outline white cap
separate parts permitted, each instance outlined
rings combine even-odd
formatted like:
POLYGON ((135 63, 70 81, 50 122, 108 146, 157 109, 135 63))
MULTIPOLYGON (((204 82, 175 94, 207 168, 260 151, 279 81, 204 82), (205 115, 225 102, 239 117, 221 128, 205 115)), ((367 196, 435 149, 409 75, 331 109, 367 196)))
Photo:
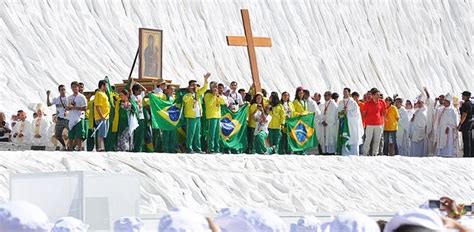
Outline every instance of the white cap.
POLYGON ((196 213, 186 208, 180 208, 178 209, 174 209, 170 211, 165 215, 160 220, 158 228, 158 232, 210 232, 209 225, 208 221, 203 216, 196 213))
POLYGON ((453 95, 449 93, 448 92, 445 96, 445 100, 449 101, 452 105, 453 102, 453 95))
POLYGON ((294 223, 291 225, 290 232, 319 232, 321 231, 320 224, 321 224, 319 220, 316 217, 312 216, 306 216, 304 217, 299 219, 297 223, 294 223))
POLYGON ((50 232, 87 232, 89 225, 85 224, 80 220, 73 217, 63 217, 59 219, 58 219, 54 225, 50 232))
POLYGON ((335 216, 331 222, 325 223, 321 226, 322 231, 329 232, 338 232, 342 231, 359 232, 380 232, 380 228, 377 223, 366 215, 360 213, 352 212, 350 213, 344 213, 340 215, 335 216))
POLYGON ((221 210, 218 216, 215 220, 215 223, 221 228, 223 232, 232 232, 243 231, 243 229, 250 232, 254 231, 261 232, 259 231, 272 232, 280 232, 287 231, 286 226, 282 219, 272 212, 268 210, 260 209, 250 209, 238 208, 236 209, 226 208, 221 210))
POLYGON ((0 231, 31 232, 45 232, 49 230, 50 224, 47 215, 37 206, 27 202, 21 201, 12 201, 4 204, 0 206, 0 231))
POLYGON ((36 104, 35 108, 35 112, 38 112, 36 111, 41 110, 44 114, 45 108, 45 107, 43 103, 39 103, 37 104, 36 104))
POLYGON ((432 210, 426 209, 421 209, 417 208, 419 209, 414 209, 405 211, 401 211, 396 214, 386 225, 384 231, 386 232, 390 232, 398 228, 403 225, 411 225, 424 227, 432 230, 439 231, 444 230, 444 226, 441 218, 438 213, 432 210))
POLYGON ((139 232, 143 226, 144 224, 140 218, 135 217, 131 216, 132 217, 123 217, 118 220, 114 222, 114 232, 139 232))

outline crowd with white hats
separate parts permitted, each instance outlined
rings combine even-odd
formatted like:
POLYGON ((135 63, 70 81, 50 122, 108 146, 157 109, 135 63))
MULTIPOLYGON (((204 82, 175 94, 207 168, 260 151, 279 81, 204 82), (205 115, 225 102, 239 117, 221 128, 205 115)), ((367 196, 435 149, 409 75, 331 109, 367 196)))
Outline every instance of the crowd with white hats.
MULTIPOLYGON (((171 210, 161 217, 158 227, 152 231, 165 232, 289 232, 382 232, 441 231, 456 231, 465 232, 474 230, 474 219, 466 213, 462 205, 457 205, 451 198, 444 197, 439 200, 441 209, 426 208, 427 204, 424 204, 418 208, 407 210, 403 210, 397 213, 388 221, 376 221, 366 215, 355 212, 345 212, 332 217, 328 222, 322 223, 314 216, 308 216, 300 218, 297 223, 289 225, 272 211, 264 209, 238 208, 226 208, 219 211, 213 219, 205 217, 186 208, 179 208, 171 210)), ((59 218, 54 224, 50 222, 46 214, 39 208, 31 203, 20 201, 13 201, 0 205, 0 231, 31 232, 88 232, 88 226, 80 220, 70 217, 59 218)), ((144 222, 136 217, 124 217, 117 220, 114 224, 113 232, 135 232, 144 231, 144 222)))

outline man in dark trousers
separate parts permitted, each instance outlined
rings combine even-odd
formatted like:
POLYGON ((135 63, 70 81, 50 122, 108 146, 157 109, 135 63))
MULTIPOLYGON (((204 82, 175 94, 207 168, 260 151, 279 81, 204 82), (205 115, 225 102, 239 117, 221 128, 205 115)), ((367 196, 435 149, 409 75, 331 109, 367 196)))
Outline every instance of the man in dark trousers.
POLYGON ((463 150, 464 154, 463 157, 474 157, 473 142, 472 133, 473 121, 472 116, 473 118, 473 112, 474 108, 473 104, 470 99, 471 93, 465 90, 462 94, 463 103, 460 109, 461 119, 458 128, 458 130, 462 132, 463 146, 463 150))

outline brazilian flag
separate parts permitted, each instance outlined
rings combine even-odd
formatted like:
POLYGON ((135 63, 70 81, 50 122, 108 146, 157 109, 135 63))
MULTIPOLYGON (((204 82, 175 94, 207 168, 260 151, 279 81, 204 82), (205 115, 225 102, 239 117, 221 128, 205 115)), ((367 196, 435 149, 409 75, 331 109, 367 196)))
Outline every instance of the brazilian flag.
POLYGON ((151 93, 148 95, 150 104, 152 124, 152 128, 170 131, 171 130, 176 130, 180 125, 182 117, 181 118, 182 113, 181 109, 175 102, 163 100, 151 93))
POLYGON ((289 118, 286 123, 288 130, 288 134, 287 138, 289 147, 291 151, 296 152, 301 152, 314 147, 318 145, 317 137, 316 136, 316 132, 314 128, 314 117, 315 117, 314 113, 309 113, 311 114, 302 115, 295 117, 289 118))
POLYGON ((220 135, 224 149, 230 149, 240 151, 244 150, 247 146, 247 116, 249 108, 248 103, 242 107, 241 106, 237 112, 232 112, 228 107, 224 106, 221 107, 222 116, 220 120, 220 135))
POLYGON ((348 119, 346 115, 341 116, 340 114, 338 129, 337 146, 337 147, 336 151, 338 155, 342 154, 343 147, 345 146, 347 150, 350 150, 351 147, 349 143, 350 136, 348 123, 348 119))

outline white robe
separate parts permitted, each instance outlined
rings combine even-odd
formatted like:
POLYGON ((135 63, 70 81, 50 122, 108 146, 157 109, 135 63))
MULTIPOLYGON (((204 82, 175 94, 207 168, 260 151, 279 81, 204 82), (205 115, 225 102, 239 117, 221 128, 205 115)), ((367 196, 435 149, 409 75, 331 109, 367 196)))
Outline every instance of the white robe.
POLYGON ((444 156, 451 157, 455 156, 457 152, 458 134, 457 128, 458 122, 456 110, 452 106, 448 107, 444 107, 440 108, 437 114, 436 120, 434 128, 434 140, 436 147, 436 155, 440 156, 444 156), (444 133, 448 127, 448 134, 444 133))
POLYGON ((410 156, 425 156, 428 154, 427 147, 427 120, 428 122, 427 114, 427 110, 425 106, 421 107, 423 108, 418 108, 414 113, 414 120, 411 124, 410 137, 411 145, 410 156))
POLYGON ((37 118, 33 120, 31 127, 31 144, 35 146, 47 146, 49 142, 50 138, 48 135, 49 129, 49 124, 42 116, 41 118, 37 118), (39 127, 37 130, 39 135, 42 136, 39 138, 35 138, 35 133, 37 125, 39 127))
POLYGON ((315 115, 314 117, 315 127, 317 127, 318 119, 318 117, 320 117, 321 112, 318 105, 317 104, 313 99, 309 98, 307 104, 307 110, 315 115))
MULTIPOLYGON (((398 150, 400 155, 407 156, 409 153, 409 138, 408 140, 409 135, 410 121, 411 118, 408 111, 407 111, 403 106, 398 109, 399 117, 398 125, 399 125, 396 135, 397 139, 398 150)), ((411 112, 411 116, 413 115, 411 112)))
POLYGON ((427 145, 428 149, 427 152, 429 156, 434 155, 435 150, 434 141, 434 133, 433 135, 434 127, 434 123, 436 120, 436 114, 437 106, 434 100, 430 98, 427 98, 425 105, 427 110, 427 125, 426 129, 427 141, 427 145))
POLYGON ((319 105, 321 113, 318 118, 317 131, 317 137, 323 153, 335 153, 336 151, 337 132, 338 128, 337 127, 338 123, 337 108, 337 104, 331 98, 329 101, 319 105), (328 125, 325 127, 321 124, 325 121, 328 125))
POLYGON ((351 98, 341 100, 338 105, 337 112, 341 112, 346 108, 348 122, 349 132, 349 143, 351 146, 351 150, 343 149, 342 153, 349 155, 359 155, 358 146, 363 143, 363 138, 364 130, 362 122, 360 110, 358 104, 351 98))
POLYGON ((26 121, 21 121, 17 122, 14 128, 13 127, 12 136, 12 142, 19 144, 30 144, 31 142, 31 124, 29 121, 25 120, 26 121), (13 137, 14 134, 23 134, 23 137, 16 136, 16 138, 13 137))

